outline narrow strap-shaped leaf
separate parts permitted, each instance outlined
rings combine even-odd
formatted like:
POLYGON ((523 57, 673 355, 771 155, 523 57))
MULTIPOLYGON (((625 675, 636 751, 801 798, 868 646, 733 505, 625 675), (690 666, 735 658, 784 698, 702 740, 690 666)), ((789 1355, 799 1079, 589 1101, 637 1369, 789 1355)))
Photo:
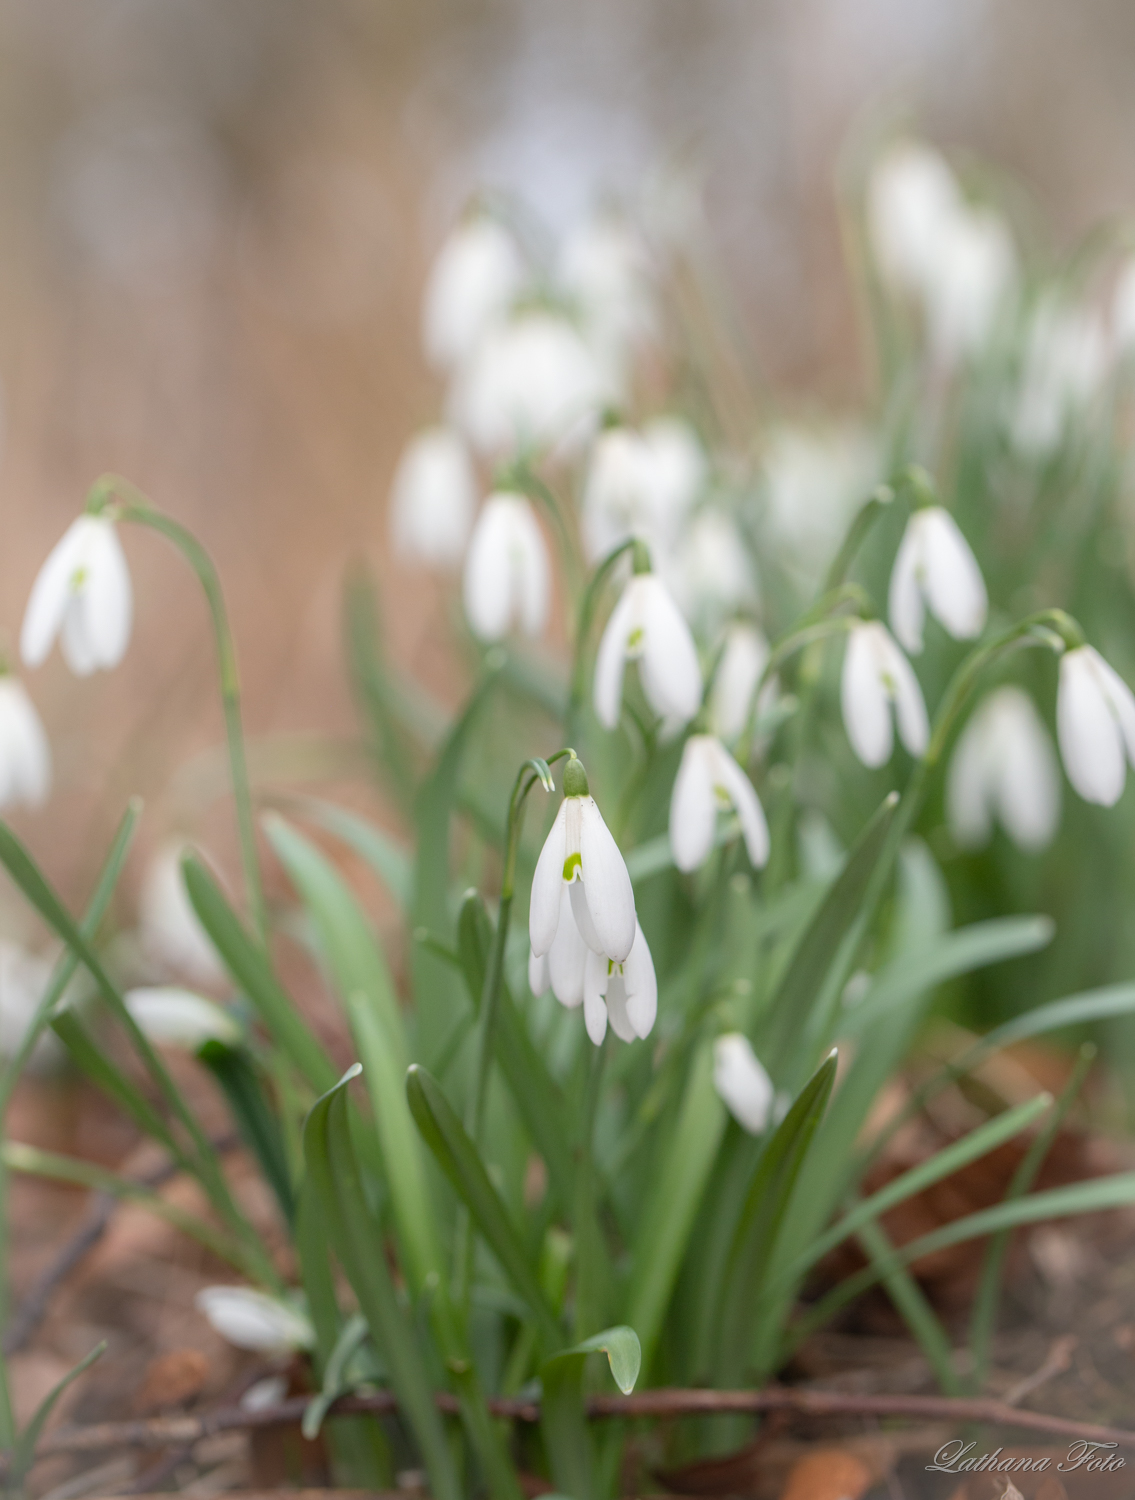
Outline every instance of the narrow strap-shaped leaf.
POLYGON ((308 1116, 304 1131, 305 1164, 322 1209, 328 1238, 354 1290, 374 1341, 389 1368, 394 1392, 419 1446, 437 1500, 461 1500, 461 1488, 414 1332, 399 1307, 384 1255, 380 1228, 367 1207, 349 1127, 347 1083, 361 1071, 356 1064, 333 1089, 319 1099, 308 1116))
POLYGON ((633 1390, 642 1364, 640 1342, 633 1329, 625 1325, 610 1328, 550 1358, 541 1368, 541 1424, 555 1483, 574 1500, 598 1500, 591 1437, 584 1410, 582 1383, 588 1355, 598 1352, 606 1353, 613 1378, 624 1395, 633 1390))
POLYGON ((403 911, 408 911, 413 892, 413 864, 409 852, 394 839, 367 819, 351 811, 319 798, 306 796, 287 798, 287 806, 295 808, 298 815, 322 828, 349 846, 379 878, 403 911))
POLYGON ((560 1329, 528 1261, 523 1243, 484 1167, 473 1141, 435 1080, 420 1066, 412 1066, 407 1073, 406 1092, 415 1122, 439 1164, 470 1211, 484 1237, 513 1284, 536 1318, 544 1342, 553 1349, 561 1342, 560 1329))
POLYGON ((639 1334, 644 1362, 649 1365, 695 1220, 727 1123, 726 1111, 713 1085, 713 1050, 711 1041, 701 1045, 693 1060, 680 1107, 665 1154, 653 1172, 633 1251, 628 1320, 639 1334))
POLYGON ((55 1015, 51 1021, 52 1028, 79 1069, 127 1115, 142 1131, 160 1144, 177 1160, 188 1166, 188 1159, 183 1149, 175 1140, 166 1122, 137 1088, 104 1054, 91 1039, 75 1011, 67 1008, 55 1015))
POLYGON ((948 1395, 959 1395, 963 1387, 953 1365, 953 1348, 947 1332, 928 1299, 907 1267, 894 1262, 892 1244, 884 1228, 876 1219, 861 1228, 856 1237, 868 1260, 884 1267, 881 1278, 888 1295, 920 1348, 942 1391, 948 1395))
POLYGON ((770 1006, 770 1024, 761 1049, 775 1076, 794 1035, 825 1029, 813 1014, 832 973, 845 966, 846 945, 858 941, 857 918, 861 910, 864 890, 886 846, 898 799, 893 793, 882 803, 850 851, 841 870, 800 939, 770 1006))
POLYGON ((755 1310, 764 1274, 802 1163, 832 1091, 837 1061, 834 1051, 812 1076, 765 1147, 749 1187, 734 1238, 727 1274, 720 1334, 722 1379, 730 1383, 742 1378, 752 1343, 755 1310))
POLYGON ((253 1004, 270 1035, 313 1089, 324 1093, 337 1079, 334 1065, 300 1015, 293 1001, 276 979, 260 944, 251 937, 204 863, 191 854, 183 860, 182 869, 186 889, 195 912, 228 969, 234 982, 253 1004))
POLYGON ((371 751, 380 775, 389 781, 401 802, 408 803, 414 795, 415 780, 408 737, 393 708, 390 684, 382 662, 380 629, 375 582, 369 573, 358 569, 348 581, 344 599, 344 622, 348 663, 356 700, 365 724, 371 751))
POLYGON ((24 1480, 34 1461, 36 1447, 45 1424, 60 1397, 69 1386, 103 1355, 109 1344, 104 1340, 97 1345, 57 1383, 43 1400, 15 1445, 7 1474, 6 1493, 20 1493, 24 1480))
POLYGON ((276 1197, 285 1223, 290 1226, 295 1223, 295 1197, 280 1125, 267 1100, 253 1062, 244 1048, 228 1046, 218 1040, 209 1040, 198 1050, 198 1057, 213 1075, 224 1094, 240 1134, 255 1156, 268 1183, 276 1197))

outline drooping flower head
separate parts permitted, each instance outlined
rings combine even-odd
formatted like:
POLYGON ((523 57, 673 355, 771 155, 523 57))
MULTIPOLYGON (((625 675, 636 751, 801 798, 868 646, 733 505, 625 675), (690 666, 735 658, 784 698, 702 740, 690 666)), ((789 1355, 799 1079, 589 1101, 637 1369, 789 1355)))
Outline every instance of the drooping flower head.
POLYGON ((999 821, 1016 844, 1028 853, 1044 848, 1054 836, 1060 815, 1060 779, 1052 743, 1029 696, 1016 686, 1004 686, 993 691, 981 702, 960 735, 949 768, 946 801, 949 826, 959 846, 975 849, 989 842, 995 821, 999 821))
POLYGON ((889 588, 889 617, 895 635, 906 651, 917 655, 923 648, 923 629, 926 606, 955 639, 974 639, 984 627, 987 613, 987 595, 979 565, 953 517, 942 506, 930 505, 913 511, 896 555, 889 588))
POLYGON ((276 1356, 312 1348, 315 1341, 312 1325, 306 1314, 288 1303, 248 1287, 238 1286, 212 1286, 201 1289, 194 1298, 196 1307, 220 1335, 236 1347, 276 1356))
POLYGON ((205 1042, 216 1041, 232 1046, 240 1040, 241 1032, 239 1025, 220 1005, 191 991, 173 987, 157 986, 132 989, 125 996, 127 1008, 140 1029, 151 1042, 197 1051, 205 1042))
POLYGON ((1092 646, 1085 645, 1066 651, 1061 659, 1057 703, 1057 734, 1064 765, 1073 787, 1084 800, 1106 806, 1115 805, 1124 789, 1127 763, 1135 764, 1135 697, 1126 683, 1092 646))
POLYGON ((758 869, 766 863, 769 851, 769 831, 759 799, 745 772, 715 736, 695 733, 686 742, 672 794, 669 824, 670 841, 677 869, 690 872, 702 864, 713 848, 718 811, 736 811, 750 861, 758 869))
POLYGON ((587 559, 596 564, 623 541, 638 537, 665 556, 674 547, 683 524, 705 481, 706 459, 696 434, 685 422, 673 417, 658 417, 638 431, 618 424, 600 431, 593 445, 583 499, 582 532, 587 559))
POLYGON ((138 914, 140 943, 145 957, 163 977, 175 977, 208 987, 217 986, 225 980, 225 972, 210 938, 198 918, 186 891, 182 870, 182 859, 192 849, 183 839, 173 838, 163 843, 147 866, 139 895, 138 914))
POLYGON ((51 782, 51 755, 49 743, 41 720, 22 683, 13 675, 4 672, 0 677, 0 808, 20 804, 30 807, 40 806, 47 797, 51 782))
MULTIPOLYGON (((599 721, 610 730, 617 726, 627 660, 637 660, 643 691, 653 711, 670 725, 688 722, 697 712, 701 702, 702 680, 695 644, 687 623, 665 584, 651 571, 636 571, 628 582, 604 630, 597 656, 594 681, 594 708, 599 721)), ((641 566, 641 549, 636 548, 636 570, 641 566)))
POLYGON ((473 632, 484 641, 500 640, 515 626, 531 637, 540 634, 547 622, 551 589, 550 566, 546 542, 529 501, 520 493, 501 491, 490 495, 483 505, 471 537, 464 568, 463 593, 466 614, 473 632))
MULTIPOLYGON (((761 630, 743 621, 735 621, 728 627, 709 698, 710 722, 724 741, 732 742, 744 731, 753 709, 753 700, 769 657, 769 645, 761 630)), ((777 691, 775 678, 771 678, 762 689, 758 712, 770 705, 777 691)))
POLYGON ((79 676, 116 666, 126 651, 131 631, 133 604, 130 576, 113 520, 107 515, 85 513, 73 522, 47 558, 33 585, 21 630, 20 649, 25 665, 37 667, 46 659, 57 636, 67 665, 79 676))
POLYGON ((504 318, 523 285, 524 263, 513 237, 501 223, 483 213, 466 220, 449 236, 433 264, 425 294, 423 310, 423 339, 428 359, 438 369, 451 372, 461 366, 471 355, 490 327, 504 318))
POLYGON ((922 693, 911 666, 884 626, 876 621, 863 621, 851 626, 841 678, 841 704, 846 733, 857 756, 867 767, 880 767, 889 760, 893 746, 892 709, 897 722, 900 738, 911 755, 923 755, 929 743, 929 724, 922 693))
POLYGON ((757 1057, 747 1037, 738 1031, 719 1036, 714 1044, 714 1064, 713 1079, 716 1092, 745 1131, 755 1136, 763 1133, 773 1113, 774 1089, 768 1074, 757 1057))
POLYGON ((422 431, 412 439, 401 458, 393 480, 390 501, 390 524, 394 548, 400 557, 437 566, 456 566, 464 555, 476 504, 476 479, 469 453, 460 435, 450 428, 439 426, 422 431))

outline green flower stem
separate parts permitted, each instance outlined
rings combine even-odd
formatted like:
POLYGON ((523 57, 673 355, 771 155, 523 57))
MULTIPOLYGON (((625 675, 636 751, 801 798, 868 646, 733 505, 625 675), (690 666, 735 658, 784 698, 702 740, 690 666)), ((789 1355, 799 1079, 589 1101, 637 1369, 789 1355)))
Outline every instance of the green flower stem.
POLYGON ((823 591, 825 595, 837 589, 843 584, 860 548, 880 515, 886 511, 894 501, 896 490, 890 485, 880 483, 858 511, 827 573, 823 591))
POLYGON ((575 1336, 579 1341, 600 1330, 606 1322, 603 1304, 603 1270, 606 1257, 598 1214, 598 1184, 593 1152, 595 1127, 605 1062, 609 1049, 610 1029, 590 1060, 582 1113, 582 1124, 575 1198, 576 1257, 575 1336))
POLYGON ((569 737, 574 737, 587 692, 587 644, 602 591, 620 558, 635 546, 634 540, 628 539, 610 552, 597 567, 582 596, 577 620, 569 702, 566 720, 569 737))
POLYGON ((216 644, 222 700, 232 779, 232 786, 247 897, 253 922, 267 953, 269 928, 258 857, 242 720, 240 685, 233 639, 219 577, 209 554, 186 528, 158 510, 136 486, 117 475, 102 476, 91 491, 90 508, 98 510, 111 505, 118 519, 148 527, 164 536, 181 552, 196 574, 203 589, 210 612, 216 644))

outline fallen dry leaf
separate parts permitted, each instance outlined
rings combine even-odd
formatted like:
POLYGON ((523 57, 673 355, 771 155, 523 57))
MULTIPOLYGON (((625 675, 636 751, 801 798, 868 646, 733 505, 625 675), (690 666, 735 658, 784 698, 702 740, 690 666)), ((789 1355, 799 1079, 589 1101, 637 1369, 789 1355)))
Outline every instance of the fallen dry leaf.
POLYGON ((186 1405, 200 1395, 208 1381, 210 1366, 207 1356, 196 1349, 182 1348, 173 1350, 152 1360, 147 1367, 135 1395, 134 1408, 137 1415, 147 1415, 186 1405))
POLYGON ((859 1500, 878 1476, 863 1457, 842 1448, 826 1448, 817 1450, 799 1459, 790 1471, 780 1500, 859 1500))

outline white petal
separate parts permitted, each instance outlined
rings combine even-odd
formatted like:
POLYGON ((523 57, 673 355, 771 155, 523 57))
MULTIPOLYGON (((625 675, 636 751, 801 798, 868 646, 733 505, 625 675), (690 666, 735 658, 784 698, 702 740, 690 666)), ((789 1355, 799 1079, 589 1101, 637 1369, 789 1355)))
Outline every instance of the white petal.
POLYGON ((34 808, 44 801, 50 788, 51 772, 50 747, 41 721, 22 684, 13 676, 0 676, 0 808, 16 801, 34 808))
POLYGON ((626 1014, 635 1035, 640 1038, 648 1036, 653 1027, 657 1013, 657 981, 651 953, 641 928, 636 921, 636 935, 631 951, 623 967, 623 984, 626 996, 626 1014))
POLYGON ((548 618, 551 595, 551 568, 545 538, 531 507, 526 504, 523 512, 516 514, 512 546, 517 559, 519 604, 519 625, 528 636, 538 636, 543 632, 548 618))
POLYGON ((511 234, 496 220, 483 216, 461 224, 446 241, 432 267, 423 302, 423 338, 428 358, 438 368, 451 370, 469 357, 488 326, 504 314, 521 286, 524 265, 511 234))
POLYGON ((225 971, 208 936, 196 915, 185 888, 181 867, 183 857, 190 850, 183 840, 173 838, 162 844, 148 865, 139 896, 139 927, 142 949, 149 962, 164 976, 172 974, 200 985, 215 986, 225 981, 225 971))
POLYGON ((587 948, 592 952, 606 957, 602 941, 596 929, 587 901, 586 890, 582 879, 577 878, 567 887, 575 925, 587 948))
POLYGON ((1051 741, 1030 699, 1017 688, 1007 687, 992 695, 999 717, 1000 755, 995 768, 999 815, 1008 834, 1026 852, 1039 851, 1050 842, 1058 826, 1060 810, 1060 780, 1051 741))
POLYGON ((1135 766, 1135 697, 1127 684, 1102 656, 1089 646, 1087 651, 1100 684, 1118 722, 1129 761, 1135 766))
POLYGON ((636 1032, 628 1014, 628 999, 623 976, 617 969, 609 977, 605 998, 608 1016, 612 1029, 617 1037, 624 1042, 632 1042, 636 1037, 636 1032))
POLYGON ((513 611, 513 580, 509 544, 509 520, 507 509, 498 502, 506 497, 493 495, 486 501, 474 527, 465 563, 463 578, 463 597, 466 614, 472 629, 483 641, 500 640, 508 631, 513 611))
POLYGON ((563 868, 566 856, 566 825, 567 799, 563 800, 542 849, 534 873, 530 892, 529 934, 532 952, 539 958, 548 953, 555 937, 560 917, 561 891, 564 883, 563 868))
POLYGON ((202 1289, 195 1297, 195 1305, 219 1334, 237 1347, 268 1354, 283 1354, 299 1349, 310 1349, 314 1343, 314 1334, 309 1320, 288 1305, 250 1288, 230 1286, 215 1286, 202 1289))
POLYGON ((113 521, 94 516, 89 534, 87 557, 88 577, 79 591, 86 608, 85 620, 96 665, 105 670, 120 663, 129 642, 133 615, 132 585, 126 560, 113 521))
POLYGON ((640 585, 643 635, 643 645, 640 667, 643 688, 649 704, 661 718, 680 717, 686 720, 693 718, 701 705, 702 681, 696 649, 689 627, 661 579, 652 574, 631 581, 640 585))
POLYGON ((593 699, 596 716, 605 728, 614 729, 618 722, 623 689, 628 637, 634 625, 635 597, 629 584, 624 591, 610 617, 601 639, 596 661, 593 688, 593 699))
POLYGON ((215 1040, 231 1046, 240 1041, 240 1028, 230 1015, 214 1002, 190 991, 173 987, 143 987, 128 991, 125 997, 127 1008, 137 1024, 149 1040, 160 1045, 171 1045, 195 1051, 208 1041, 215 1040))
POLYGON ((417 434, 406 448, 394 476, 390 501, 390 521, 395 550, 402 557, 421 560, 436 566, 456 566, 463 557, 472 524, 476 500, 476 481, 468 450, 458 433, 446 427, 434 427, 417 434))
POLYGON ((877 645, 873 633, 881 628, 872 624, 854 626, 850 632, 841 677, 841 707, 845 728, 854 752, 863 764, 872 768, 882 766, 890 757, 893 745, 893 731, 887 692, 880 677, 877 645))
POLYGON ((908 523, 896 556, 889 587, 888 611, 892 630, 905 649, 912 653, 920 653, 923 647, 924 605, 919 580, 919 572, 922 565, 922 534, 917 524, 917 513, 908 523))
POLYGON ((890 689, 895 707, 900 738, 911 756, 921 756, 929 744, 929 721, 920 686, 911 665, 893 641, 887 636, 888 652, 888 674, 890 681, 890 689))
POLYGON ((22 658, 28 666, 35 667, 45 660, 60 629, 71 593, 71 580, 85 551, 89 524, 92 518, 84 515, 79 517, 67 530, 48 556, 34 582, 22 624, 20 646, 22 658))
POLYGON ((700 866, 708 856, 713 846, 716 821, 716 802, 714 794, 712 757, 710 753, 711 737, 694 735, 687 740, 672 793, 669 823, 669 836, 675 864, 678 869, 688 872, 700 866))
POLYGON ((572 893, 579 884, 578 880, 571 885, 561 882, 560 915, 556 935, 546 959, 550 986, 557 1000, 569 1008, 577 1007, 583 1000, 585 966, 588 950, 573 914, 572 893))
POLYGON ((715 753, 715 778, 723 787, 739 818, 749 859, 755 868, 761 868, 767 862, 769 851, 769 831, 761 803, 747 775, 720 742, 714 741, 715 753))
POLYGON ((581 856, 582 876, 587 904, 597 934, 608 958, 615 962, 622 962, 630 951, 635 935, 635 909, 633 891, 624 859, 593 798, 581 798, 581 856))
POLYGON ((545 993, 550 986, 549 966, 547 954, 538 955, 530 949, 528 968, 528 980, 529 988, 533 996, 539 996, 545 993))
POLYGON ((714 1046, 714 1084, 716 1091, 743 1129, 754 1135, 762 1133, 768 1124, 774 1098, 772 1083, 746 1037, 740 1033, 729 1033, 718 1038, 714 1046))
POLYGON ((954 839, 962 848, 977 848, 987 844, 992 833, 991 793, 987 763, 986 728, 981 707, 966 724, 957 742, 949 767, 946 792, 947 819, 954 839))
POLYGON ((584 995, 584 1016, 587 1033, 594 1045, 599 1046, 605 1037, 608 1018, 606 1005, 602 992, 606 988, 608 976, 608 961, 600 955, 589 952, 586 960, 584 995))
POLYGON ((924 550, 925 586, 928 603, 935 616, 956 640, 978 637, 985 625, 988 603, 983 577, 973 553, 952 516, 941 507, 932 507, 924 512, 925 541, 924 550))
POLYGON ((1087 801, 1106 806, 1112 806, 1122 793, 1125 779, 1125 756, 1120 726, 1105 696, 1086 647, 1066 652, 1061 661, 1057 702, 1057 728, 1059 745, 1067 774, 1077 792, 1087 801))
POLYGON ((732 741, 743 731, 748 719, 755 690, 769 656, 768 643, 760 632, 750 625, 734 624, 727 631, 724 649, 716 671, 710 701, 714 727, 724 740, 732 741))

